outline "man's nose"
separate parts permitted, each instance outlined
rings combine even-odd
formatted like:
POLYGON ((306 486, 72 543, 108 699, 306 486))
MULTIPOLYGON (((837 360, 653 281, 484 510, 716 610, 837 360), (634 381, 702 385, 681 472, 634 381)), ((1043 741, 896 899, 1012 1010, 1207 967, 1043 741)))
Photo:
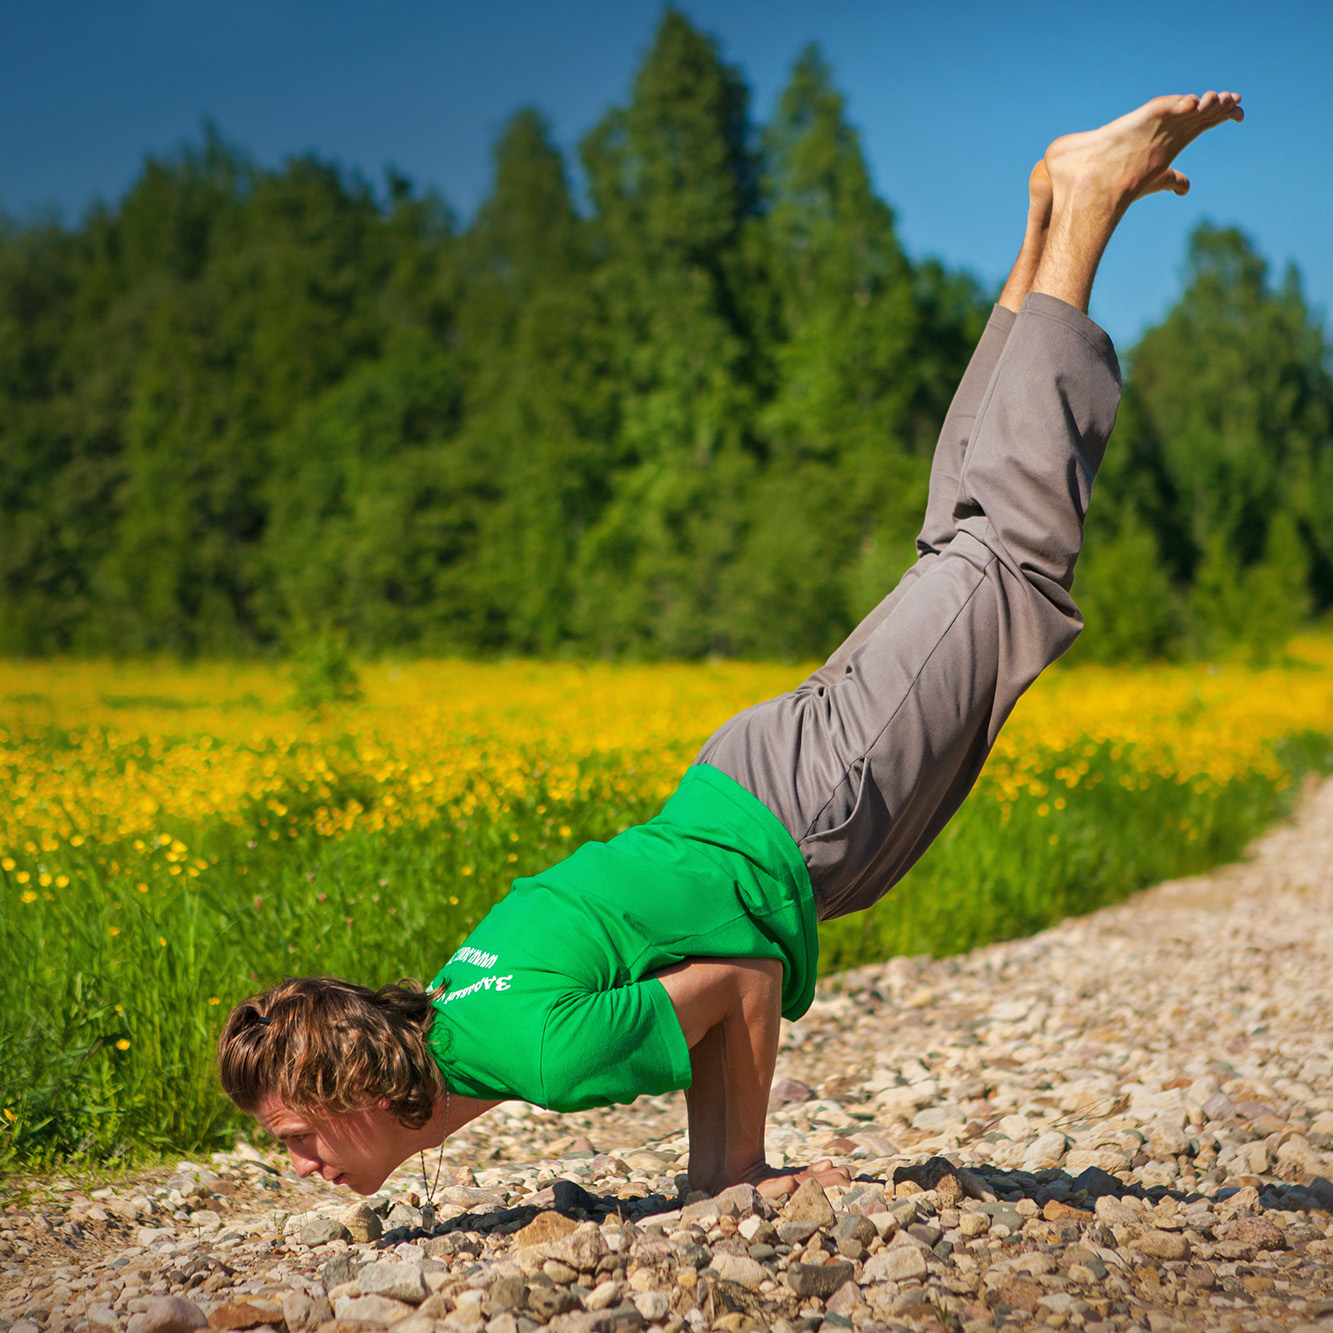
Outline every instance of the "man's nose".
POLYGON ((296 1174, 303 1179, 316 1172, 319 1168, 320 1164, 317 1158, 311 1157, 290 1150, 290 1154, 296 1174))

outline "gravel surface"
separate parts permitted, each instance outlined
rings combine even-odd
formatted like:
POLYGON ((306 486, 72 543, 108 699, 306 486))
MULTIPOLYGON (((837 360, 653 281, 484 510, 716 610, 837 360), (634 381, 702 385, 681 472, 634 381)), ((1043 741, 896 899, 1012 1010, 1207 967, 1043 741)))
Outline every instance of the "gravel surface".
POLYGON ((15 1333, 85 1329, 159 1333, 199 1327, 340 1333, 393 1327, 401 1333, 636 1333, 918 1329, 1333 1330, 1333 1057, 1329 1043, 1333 961, 1333 781, 1310 791, 1296 820, 1260 841, 1245 864, 1155 890, 1037 936, 948 959, 902 958, 828 979, 807 1018, 785 1027, 767 1139, 775 1162, 831 1156, 856 1178, 845 1190, 807 1185, 777 1209, 743 1186, 712 1199, 681 1195, 686 1148, 681 1097, 644 1099, 632 1107, 565 1117, 509 1102, 449 1141, 434 1207, 424 1206, 420 1165, 403 1167, 380 1197, 357 1202, 319 1181, 298 1181, 277 1154, 244 1146, 149 1177, 85 1193, 51 1180, 0 1216, 0 1327, 15 1333))

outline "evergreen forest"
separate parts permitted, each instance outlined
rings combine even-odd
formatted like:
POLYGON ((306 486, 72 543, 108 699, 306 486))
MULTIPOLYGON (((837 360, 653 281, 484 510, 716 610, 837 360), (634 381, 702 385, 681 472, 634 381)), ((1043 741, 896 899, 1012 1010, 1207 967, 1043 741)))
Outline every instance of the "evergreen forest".
MULTIPOLYGON (((910 563, 937 428, 994 296, 969 275, 904 253, 889 204, 877 196, 831 71, 813 47, 799 56, 770 123, 755 124, 743 75, 679 11, 667 9, 624 106, 610 109, 580 144, 581 191, 539 112, 520 109, 497 142, 490 195, 465 227, 441 199, 391 171, 379 187, 312 155, 261 169, 212 129, 166 158, 150 158, 122 201, 93 207, 79 223, 0 221, 0 654, 232 656, 297 652, 333 637, 354 654, 809 658, 828 651, 910 563)), ((1333 602, 1333 357, 1294 269, 1278 280, 1239 230, 1203 226, 1192 236, 1179 303, 1123 357, 1126 390, 1074 591, 1091 626, 1075 652, 1105 661, 1237 652, 1262 659, 1333 602)))

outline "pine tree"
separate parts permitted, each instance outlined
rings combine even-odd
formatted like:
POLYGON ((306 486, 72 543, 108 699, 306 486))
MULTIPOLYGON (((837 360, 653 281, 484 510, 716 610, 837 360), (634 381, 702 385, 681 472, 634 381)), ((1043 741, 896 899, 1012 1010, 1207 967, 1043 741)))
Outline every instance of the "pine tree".
POLYGON ((756 348, 749 307, 746 235, 758 212, 757 167, 747 109, 747 92, 736 70, 722 63, 715 42, 694 29, 678 10, 668 8, 636 80, 629 105, 608 114, 582 145, 592 202, 598 295, 613 356, 618 410, 612 495, 580 547, 580 617, 584 642, 597 651, 679 655, 731 650, 730 616, 721 599, 721 579, 737 548, 744 495, 755 470, 756 348))
POLYGON ((479 540, 477 592, 486 605, 484 647, 552 653, 568 643, 572 635, 573 569, 579 542, 605 501, 611 428, 608 349, 593 293, 587 227, 573 209, 564 162, 541 115, 529 108, 516 114, 496 147, 495 185, 465 239, 469 282, 459 314, 459 341, 467 366, 466 439, 477 456, 488 460, 497 485, 496 501, 486 509, 479 540))

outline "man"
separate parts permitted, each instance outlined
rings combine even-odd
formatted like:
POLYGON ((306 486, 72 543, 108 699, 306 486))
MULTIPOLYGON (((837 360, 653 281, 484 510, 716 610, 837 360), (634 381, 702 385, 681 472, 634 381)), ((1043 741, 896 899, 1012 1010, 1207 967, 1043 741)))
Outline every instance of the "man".
POLYGON ((509 1096, 564 1110, 633 1099, 638 1093, 687 1089, 691 1187, 713 1191, 744 1180, 777 1195, 807 1179, 838 1180, 829 1164, 774 1170, 764 1160, 764 1122, 782 1015, 797 1018, 811 1002, 817 957, 816 922, 869 907, 912 865, 963 801, 1019 694, 1075 639, 1082 623, 1070 594, 1092 482, 1115 420, 1120 378, 1111 342, 1086 314, 1098 261, 1127 207, 1148 193, 1189 189, 1172 161, 1201 132, 1242 115, 1237 94, 1161 97, 1100 129, 1055 140, 1029 179, 1029 218, 1020 254, 948 414, 936 454, 917 564, 821 668, 792 692, 739 714, 712 737, 659 817, 605 844, 590 843, 550 871, 515 884, 435 979, 429 997, 408 988, 367 989, 323 978, 289 982, 236 1007, 218 1046, 227 1093, 287 1144, 298 1170, 371 1194, 396 1165, 509 1096))

